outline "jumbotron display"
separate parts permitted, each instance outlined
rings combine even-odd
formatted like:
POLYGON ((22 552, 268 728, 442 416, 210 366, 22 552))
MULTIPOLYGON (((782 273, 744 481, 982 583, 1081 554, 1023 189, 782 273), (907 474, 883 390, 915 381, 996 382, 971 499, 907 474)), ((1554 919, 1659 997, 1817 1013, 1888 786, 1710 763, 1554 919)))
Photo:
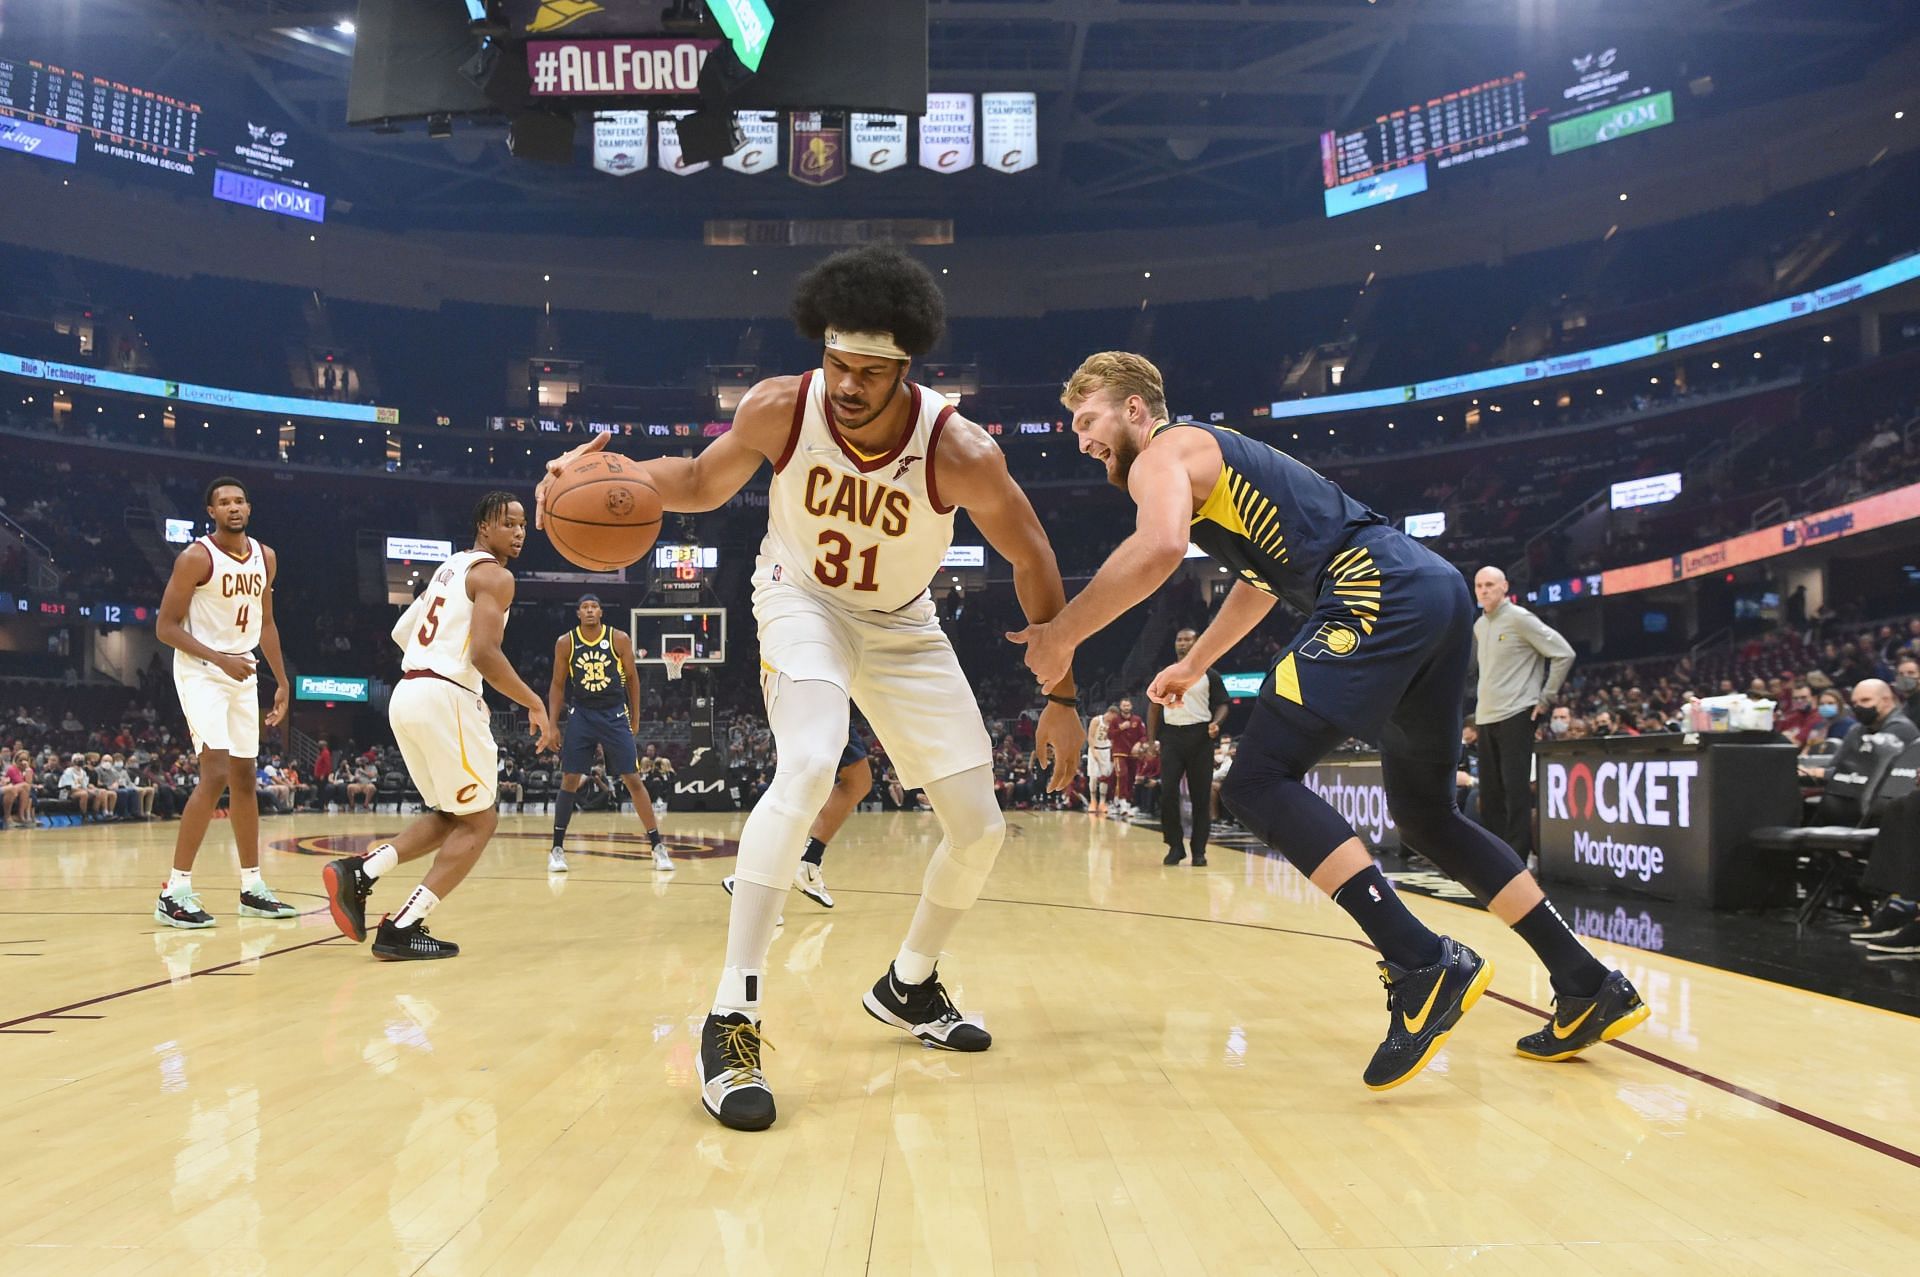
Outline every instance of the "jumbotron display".
POLYGON ((93 155, 192 177, 208 153, 201 149, 202 106, 154 91, 35 59, 15 60, 0 58, 0 114, 13 122, 0 128, 0 147, 74 164, 82 135, 90 142, 93 155))

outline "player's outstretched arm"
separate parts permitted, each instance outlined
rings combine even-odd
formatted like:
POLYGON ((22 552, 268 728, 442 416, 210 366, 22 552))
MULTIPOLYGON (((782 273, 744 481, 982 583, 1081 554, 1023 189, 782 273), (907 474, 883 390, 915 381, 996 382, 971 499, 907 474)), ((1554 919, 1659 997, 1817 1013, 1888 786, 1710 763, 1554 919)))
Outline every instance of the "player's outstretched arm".
MULTIPOLYGON (((954 416, 943 430, 934 464, 943 500, 965 509, 987 542, 1011 564, 1016 594, 1030 624, 1050 621, 1065 607, 1065 590, 1049 540, 1027 497, 1009 474, 1004 454, 986 433, 973 424, 954 416)), ((1055 678, 1042 682, 1047 695, 1065 699, 1047 703, 1035 728, 1035 749, 1039 762, 1053 766, 1047 789, 1055 793, 1067 788, 1077 773, 1085 738, 1084 728, 1073 702, 1076 691, 1070 652, 1064 667, 1055 678)))
POLYGON ((1198 431, 1174 431, 1149 444, 1132 463, 1127 487, 1137 506, 1136 530, 1117 546, 1089 584, 1048 625, 1034 626, 1008 637, 1027 646, 1026 665, 1044 685, 1058 676, 1070 661, 1075 647, 1147 598, 1175 572, 1185 556, 1193 505, 1193 483, 1181 435, 1206 436, 1198 431))
POLYGON ((252 675, 254 664, 250 657, 229 655, 214 650, 188 632, 185 622, 193 592, 211 571, 210 551, 196 541, 177 556, 164 592, 156 625, 156 636, 166 645, 213 664, 237 682, 243 682, 252 675))
POLYGON ((515 593, 512 574, 496 563, 477 563, 469 570, 466 580, 473 607, 470 625, 470 661, 490 686, 527 708, 540 751, 549 752, 558 747, 558 735, 539 695, 521 679, 501 649, 507 615, 515 593))
MULTIPOLYGON (((710 511, 723 505, 745 485, 763 462, 781 460, 791 434, 800 378, 780 377, 757 382, 740 401, 731 429, 690 458, 661 458, 633 463, 660 494, 665 510, 687 513, 710 511)), ((552 480, 577 458, 606 448, 608 436, 601 435, 547 463, 547 475, 536 489, 535 527, 543 527, 552 480)))
POLYGON ((289 708, 290 686, 284 663, 273 603, 275 582, 277 575, 277 555, 271 548, 263 545, 262 549, 267 569, 267 577, 262 598, 262 624, 260 647, 276 681, 272 707, 264 719, 265 726, 275 726, 285 718, 289 708))
MULTIPOLYGON (((1186 689, 1207 678, 1207 670, 1245 637, 1273 608, 1277 599, 1242 581, 1235 584, 1226 601, 1183 659, 1162 670, 1150 683, 1147 694, 1155 707, 1180 703, 1186 689)), ((1225 704, 1216 704, 1215 726, 1224 716, 1225 704)))

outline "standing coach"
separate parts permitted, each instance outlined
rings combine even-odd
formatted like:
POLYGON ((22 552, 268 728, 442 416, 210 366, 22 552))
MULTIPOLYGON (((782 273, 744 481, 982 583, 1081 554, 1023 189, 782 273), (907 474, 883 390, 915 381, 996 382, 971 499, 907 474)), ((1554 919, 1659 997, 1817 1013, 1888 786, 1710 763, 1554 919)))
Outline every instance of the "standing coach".
POLYGON ((1488 565, 1475 574, 1474 592, 1482 613, 1473 626, 1479 673, 1475 716, 1480 766, 1480 820, 1508 843, 1524 862, 1532 852, 1530 783, 1535 720, 1547 710, 1571 669, 1574 653, 1567 640, 1529 611, 1508 599, 1509 583, 1502 570, 1488 565))

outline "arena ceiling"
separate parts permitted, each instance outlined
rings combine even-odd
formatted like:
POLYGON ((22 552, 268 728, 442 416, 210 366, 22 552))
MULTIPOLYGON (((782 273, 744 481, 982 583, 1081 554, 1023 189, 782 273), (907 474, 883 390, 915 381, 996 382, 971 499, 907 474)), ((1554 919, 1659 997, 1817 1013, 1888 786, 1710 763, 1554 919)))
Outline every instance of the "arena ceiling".
POLYGON ((157 83, 176 60, 248 80, 302 128, 323 137, 341 180, 334 207, 363 224, 400 229, 671 233, 712 217, 952 217, 970 229, 1070 229, 1317 217, 1321 185, 1318 140, 1323 131, 1362 123, 1376 111, 1504 74, 1565 44, 1597 40, 1654 48, 1677 69, 1676 93, 1703 76, 1714 86, 1700 109, 1720 110, 1845 82, 1886 51, 1920 35, 1920 18, 1901 0, 1375 0, 931 0, 930 63, 934 90, 1035 90, 1040 96, 1043 164, 1031 173, 945 176, 907 170, 814 191, 773 175, 746 177, 717 170, 682 180, 651 172, 629 180, 526 163, 507 154, 501 126, 456 125, 453 138, 430 140, 419 126, 384 136, 343 124, 352 39, 336 27, 352 15, 352 0, 0 0, 0 45, 17 47, 43 25, 69 40, 125 40, 138 30, 157 83))

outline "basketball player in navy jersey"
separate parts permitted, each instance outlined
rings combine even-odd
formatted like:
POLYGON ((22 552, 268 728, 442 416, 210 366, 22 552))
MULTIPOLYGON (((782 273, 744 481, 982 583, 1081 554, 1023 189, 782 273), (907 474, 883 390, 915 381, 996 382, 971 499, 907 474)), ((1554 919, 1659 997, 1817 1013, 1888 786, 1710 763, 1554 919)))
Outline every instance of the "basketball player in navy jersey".
POLYGON ((640 687, 631 636, 605 626, 599 596, 583 594, 577 605, 578 627, 557 638, 547 704, 551 720, 559 724, 563 707, 571 705, 562 748, 562 785, 555 802, 552 846, 548 866, 549 872, 567 872, 564 841, 579 790, 598 746, 608 772, 621 777, 650 841, 655 869, 671 873, 675 867, 663 841, 649 794, 639 775, 635 729, 639 718, 640 687))
MULTIPOLYGON (((873 781, 868 749, 857 727, 850 726, 847 744, 842 753, 831 792, 814 819, 795 879, 795 887, 824 908, 833 909, 835 903, 824 882, 823 861, 829 845, 857 805, 872 792, 873 781)), ((730 875, 721 882, 730 895, 734 891, 735 878, 730 875)))
POLYGON ((1082 592, 1052 620, 1009 636, 1027 644, 1027 666, 1045 683, 1068 667, 1075 646, 1151 595, 1179 567, 1190 539, 1240 578, 1219 612, 1184 657, 1154 678, 1148 694, 1171 705, 1283 599, 1308 618, 1266 679, 1220 798, 1243 824, 1282 854, 1349 913, 1380 952, 1390 1011, 1389 1032, 1362 1076, 1373 1090, 1394 1088, 1424 1068, 1492 979, 1491 964, 1467 947, 1429 930, 1406 909, 1347 821, 1303 783, 1308 769, 1348 736, 1379 743, 1388 805, 1403 842, 1467 887, 1531 946, 1551 973, 1556 1011, 1550 1023, 1517 1043, 1522 1056, 1560 1061, 1645 1021, 1649 1010, 1623 974, 1605 969, 1571 932, 1511 848, 1458 811, 1453 787, 1476 603, 1459 571, 1293 457, 1224 427, 1169 420, 1160 372, 1140 356, 1110 351, 1087 359, 1062 390, 1082 453, 1098 460, 1138 506, 1137 524, 1082 592))
POLYGON ((188 545, 176 559, 159 609, 156 636, 174 650, 175 684, 198 758, 199 779, 182 812, 171 874, 156 904, 154 920, 175 928, 196 929, 216 925, 193 889, 190 873, 223 789, 228 790, 230 822, 241 867, 240 915, 292 919, 299 911, 276 897, 261 877, 255 768, 262 724, 253 651, 262 651, 276 679, 273 705, 263 723, 277 725, 287 714, 289 687, 273 613, 273 586, 278 569, 275 551, 247 535, 251 512, 250 496, 240 480, 223 476, 210 482, 203 500, 214 531, 188 545))

